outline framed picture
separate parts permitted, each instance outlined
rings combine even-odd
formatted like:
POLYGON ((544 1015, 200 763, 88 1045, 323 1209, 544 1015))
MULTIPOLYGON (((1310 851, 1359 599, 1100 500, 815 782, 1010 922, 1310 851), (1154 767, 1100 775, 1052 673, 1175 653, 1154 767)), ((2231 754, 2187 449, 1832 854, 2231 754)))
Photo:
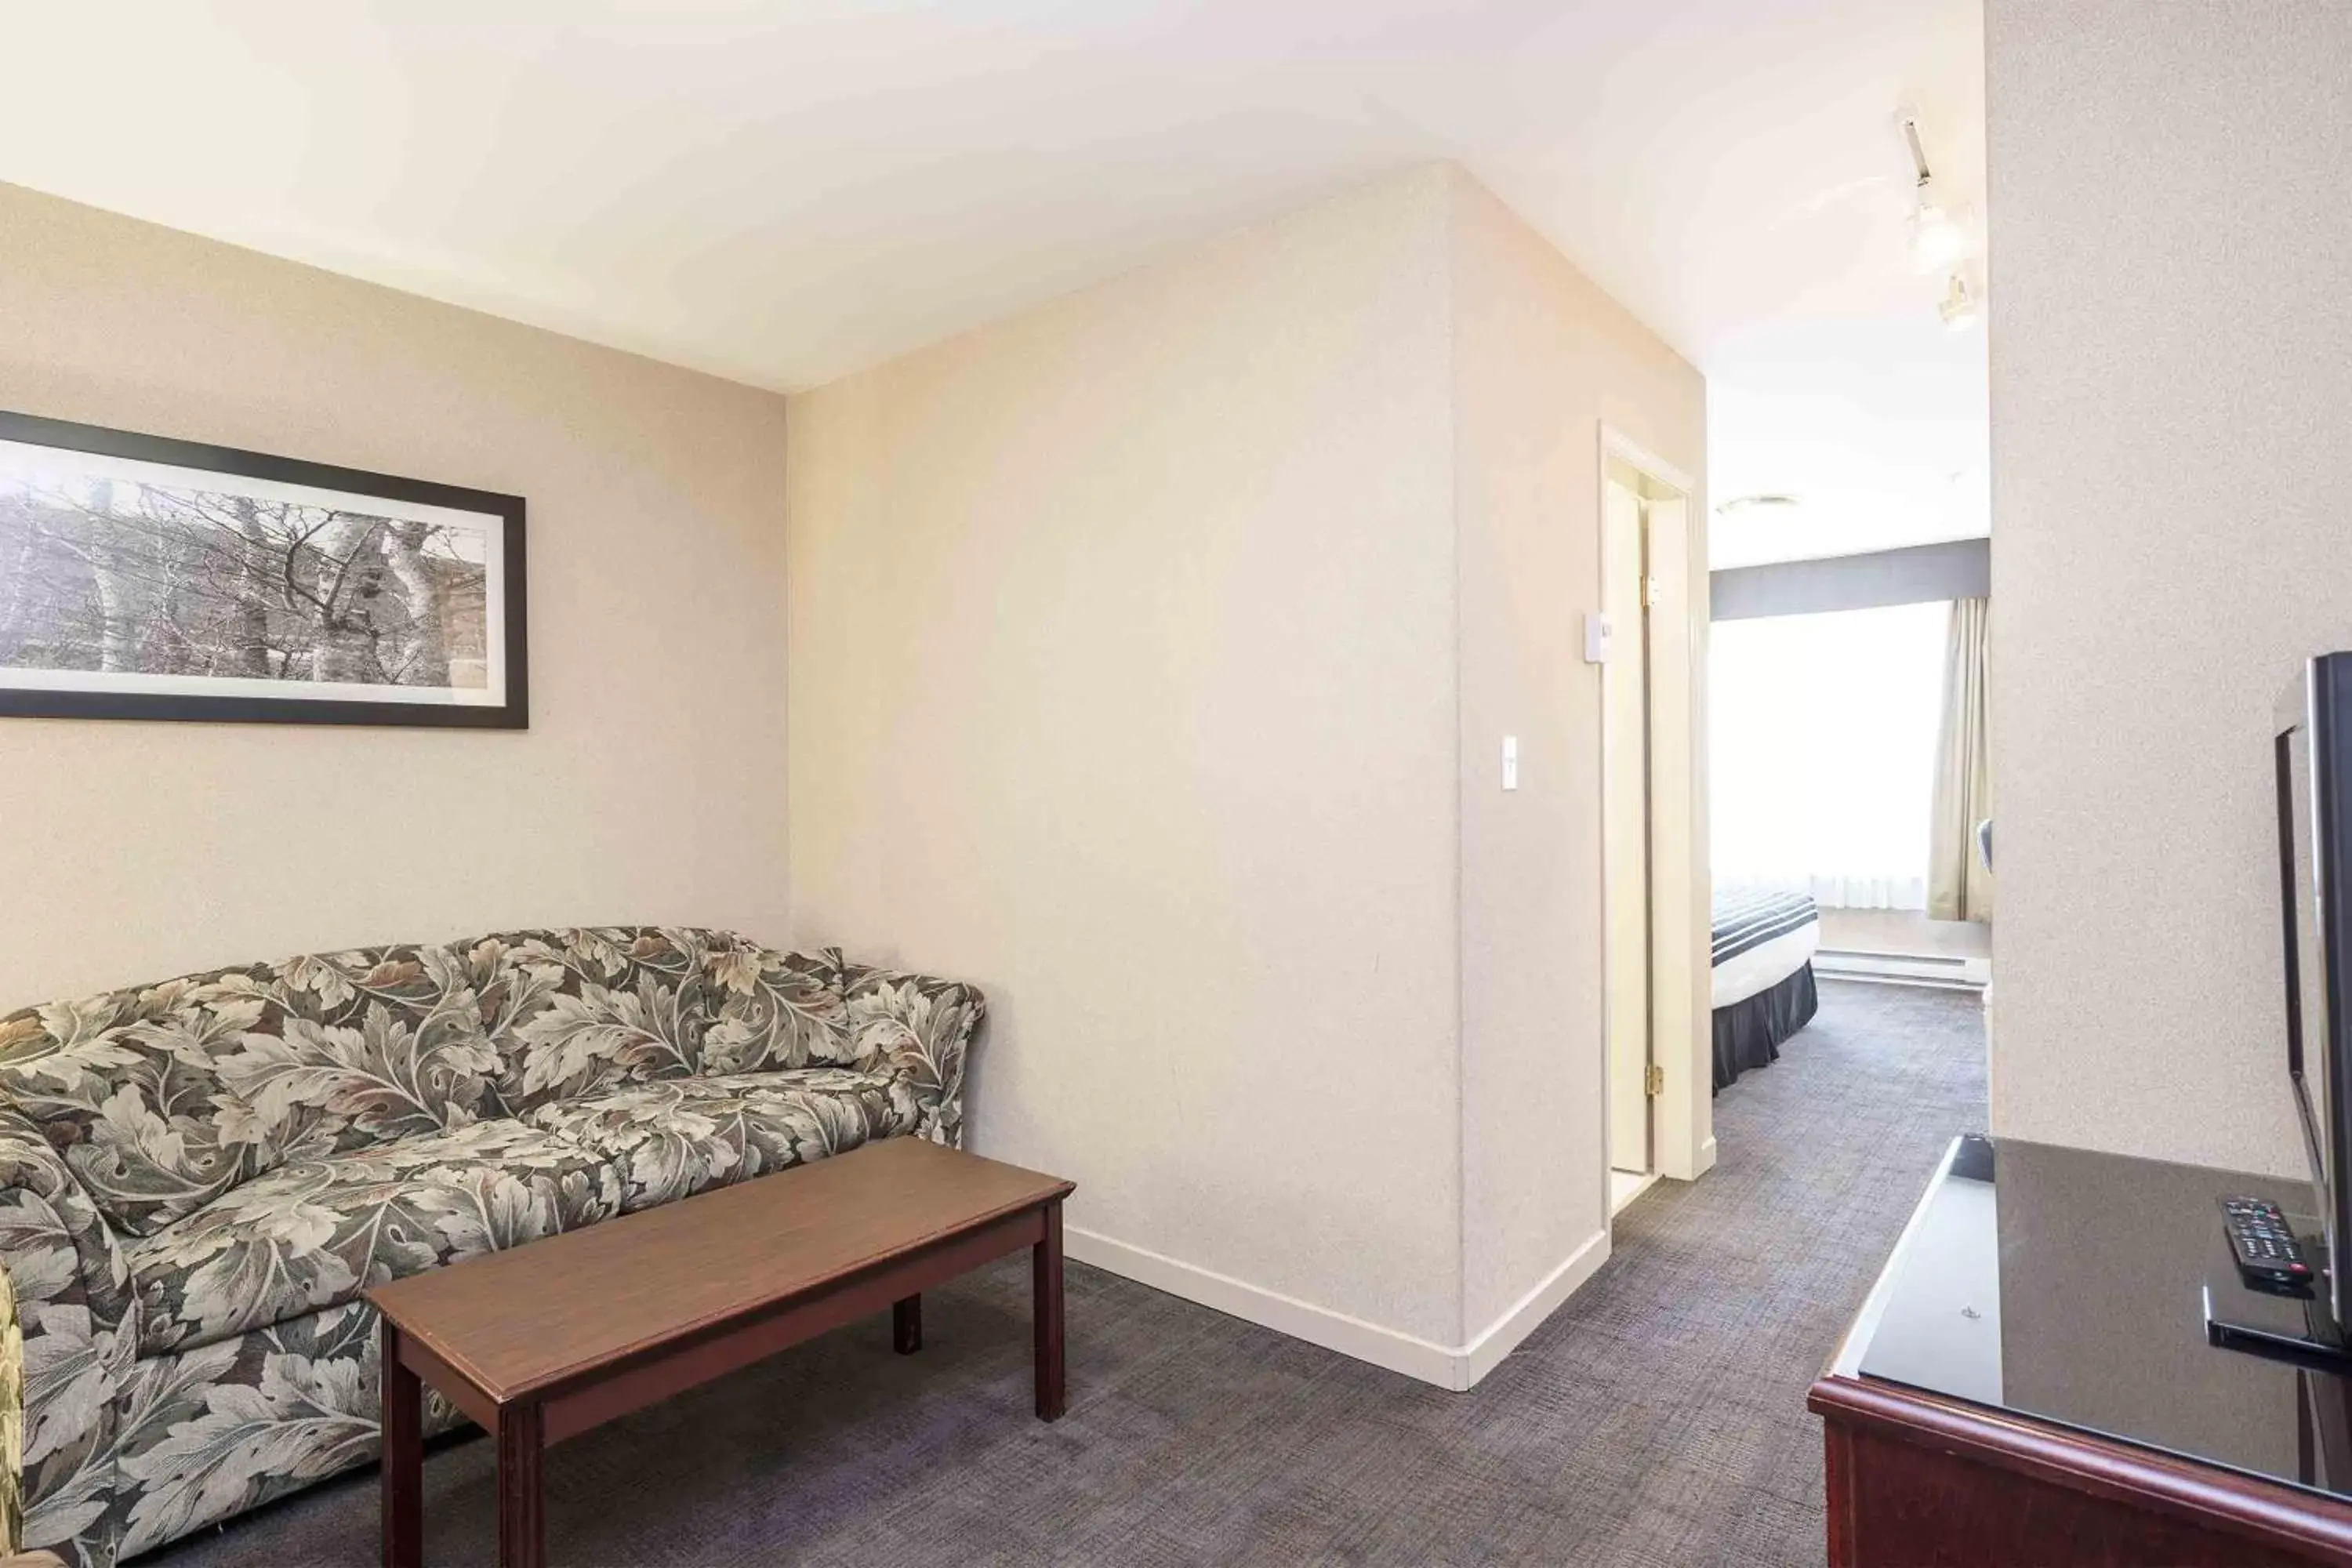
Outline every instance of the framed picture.
POLYGON ((518 498, 20 415, 0 412, 0 716, 520 728, 528 726, 524 502, 518 498))

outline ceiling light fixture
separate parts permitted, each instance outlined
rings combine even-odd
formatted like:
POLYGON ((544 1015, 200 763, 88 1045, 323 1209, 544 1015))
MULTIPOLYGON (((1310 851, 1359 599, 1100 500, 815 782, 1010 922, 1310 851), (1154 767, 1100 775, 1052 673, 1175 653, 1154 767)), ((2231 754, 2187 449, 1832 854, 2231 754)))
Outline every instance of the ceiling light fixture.
POLYGON ((1958 215, 1936 200, 1933 175, 1925 153, 1916 114, 1906 110, 1898 115, 1898 122, 1914 174, 1915 208, 1908 221, 1909 243, 1916 270, 1928 275, 1950 268, 1969 251, 1969 235, 1958 215))
POLYGON ((1958 270, 1950 275, 1946 293, 1938 307, 1938 312, 1948 331, 1958 333, 1965 331, 1976 324, 1980 313, 1981 298, 1969 286, 1967 279, 1958 270))
POLYGON ((1927 197, 1924 183, 1919 205, 1909 220, 1910 247, 1916 269, 1924 275, 1948 268, 1963 257, 1968 247, 1967 233, 1958 220, 1944 207, 1927 197))
POLYGON ((1797 496, 1781 493, 1759 493, 1737 497, 1720 503, 1716 510, 1718 515, 1728 517, 1754 511, 1780 511, 1795 510, 1802 504, 1797 496))
POLYGON ((1982 290, 1973 281, 1969 258, 1973 248, 1963 209, 1948 208, 1936 199, 1933 174, 1927 157, 1916 112, 1906 108, 1896 117, 1914 177, 1915 206, 1908 224, 1909 245, 1917 271, 1925 275, 1945 272, 1948 284, 1937 309, 1948 331, 1958 333, 1975 325, 1981 312, 1982 290))

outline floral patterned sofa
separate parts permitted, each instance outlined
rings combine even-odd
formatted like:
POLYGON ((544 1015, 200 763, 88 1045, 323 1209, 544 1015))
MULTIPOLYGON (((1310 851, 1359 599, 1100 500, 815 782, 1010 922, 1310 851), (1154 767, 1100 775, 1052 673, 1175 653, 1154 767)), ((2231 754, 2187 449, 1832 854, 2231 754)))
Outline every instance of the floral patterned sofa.
MULTIPOLYGON (((99 1568, 373 1458, 379 1446, 376 1315, 360 1295, 369 1285, 580 1226, 895 1135, 960 1142, 962 1060, 984 1003, 971 986, 845 963, 838 954, 781 953, 719 931, 632 928, 513 932, 440 945, 378 948, 224 970, 0 1016, 0 1301, 15 1300, 0 1331, 0 1525, 16 1526, 0 1548, 41 1547, 99 1568)), ((436 1401, 428 1431, 462 1419, 436 1401)))

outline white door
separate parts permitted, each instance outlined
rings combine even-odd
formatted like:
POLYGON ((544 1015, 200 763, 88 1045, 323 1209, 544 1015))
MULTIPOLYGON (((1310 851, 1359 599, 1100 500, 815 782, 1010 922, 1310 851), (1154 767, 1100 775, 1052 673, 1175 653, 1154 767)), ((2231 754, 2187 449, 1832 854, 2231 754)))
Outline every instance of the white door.
POLYGON ((1693 584, 1705 577, 1694 558, 1690 505, 1684 495, 1655 491, 1643 501, 1643 533, 1652 593, 1645 621, 1649 752, 1650 1015, 1654 1060, 1661 1066, 1658 1092, 1651 1102, 1653 1165, 1665 1177, 1693 1180, 1711 1163, 1711 1034, 1707 879, 1703 851, 1699 745, 1705 605, 1693 604, 1693 584))
POLYGON ((1604 491, 1603 608, 1612 626, 1612 656, 1602 668, 1606 1001, 1609 1160, 1613 1169, 1643 1173, 1653 1169, 1651 1111, 1648 1088, 1651 1029, 1647 638, 1644 633, 1643 580, 1645 573, 1644 502, 1633 488, 1612 475, 1604 491))

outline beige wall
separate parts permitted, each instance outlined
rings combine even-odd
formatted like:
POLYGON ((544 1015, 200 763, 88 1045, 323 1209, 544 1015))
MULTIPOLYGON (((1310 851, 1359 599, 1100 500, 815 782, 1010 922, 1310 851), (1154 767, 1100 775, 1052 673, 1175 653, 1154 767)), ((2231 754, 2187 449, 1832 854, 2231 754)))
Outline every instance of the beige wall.
POLYGON ((1602 1066, 1601 673, 1581 660, 1581 612, 1600 605, 1601 425, 1607 425, 1692 476, 1702 471, 1705 441, 1704 382, 1696 373, 1475 181, 1457 176, 1453 232, 1461 627, 1460 766, 1465 1328, 1476 1335, 1607 1228, 1602 1066), (1509 733, 1520 742, 1520 788, 1500 789, 1500 742, 1509 733))
POLYGON ((1601 1232, 1597 673, 1577 662, 1577 607, 1597 593, 1598 421, 1609 416, 1697 468, 1699 380, 1456 170, 1403 175, 793 400, 791 416, 793 871, 797 931, 982 982, 993 1008, 971 1098, 973 1146, 1074 1176, 1073 1249, 1149 1279, 1424 1375, 1601 1232), (1502 733, 1521 735, 1528 784, 1502 797, 1495 773, 1502 733))
POLYGON ((2352 10, 2321 4, 2167 7, 2158 27, 2135 0, 1993 0, 1988 5, 1994 526, 1992 720, 2001 891, 1992 1020, 1992 1123, 2010 1135, 2281 1173, 2300 1167, 2283 1065, 2274 847, 2268 745, 2273 701, 2307 655, 2352 646, 2352 292, 2346 288, 2352 216, 2341 189, 2352 146, 2343 66, 2352 56, 2352 10))
POLYGON ((792 400, 792 863, 798 931, 982 982, 992 1003, 970 1104, 973 1147, 1075 1177, 1074 1247, 1096 1237, 1389 1330, 1451 1345, 1460 1339, 1455 1046, 1454 589, 1446 280, 1448 177, 1433 170, 1339 199, 792 400))
POLYGON ((523 495, 529 502, 532 728, 523 733, 0 720, 0 1009, 210 965, 325 947, 534 923, 646 920, 734 925, 780 940, 785 933, 782 584, 784 401, 778 397, 6 186, 0 193, 0 407, 523 495))

